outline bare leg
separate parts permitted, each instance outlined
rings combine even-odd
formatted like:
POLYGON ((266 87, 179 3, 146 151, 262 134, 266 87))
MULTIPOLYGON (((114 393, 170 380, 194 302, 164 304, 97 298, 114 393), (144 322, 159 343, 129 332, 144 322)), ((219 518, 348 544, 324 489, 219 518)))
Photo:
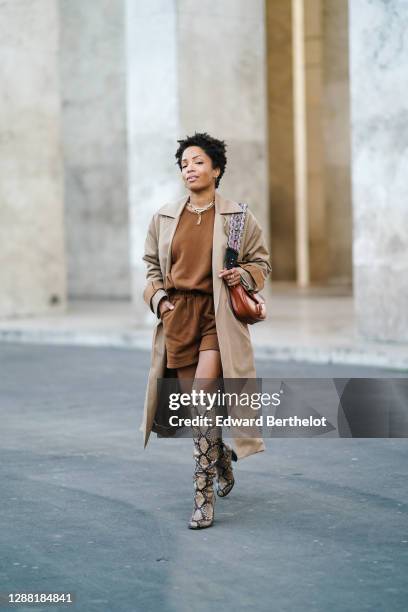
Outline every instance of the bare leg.
POLYGON ((199 379, 199 378, 208 379, 215 379, 220 377, 222 372, 222 367, 220 355, 220 352, 216 350, 205 350, 199 352, 199 363, 198 361, 195 377, 199 379))

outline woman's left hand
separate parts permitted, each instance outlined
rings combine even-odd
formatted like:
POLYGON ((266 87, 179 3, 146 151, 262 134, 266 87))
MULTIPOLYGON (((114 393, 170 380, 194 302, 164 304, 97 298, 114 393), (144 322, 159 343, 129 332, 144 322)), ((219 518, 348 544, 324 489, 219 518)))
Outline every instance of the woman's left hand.
POLYGON ((228 286, 234 286, 239 284, 241 276, 238 268, 234 266, 234 268, 221 270, 219 274, 219 277, 223 278, 227 282, 228 286))

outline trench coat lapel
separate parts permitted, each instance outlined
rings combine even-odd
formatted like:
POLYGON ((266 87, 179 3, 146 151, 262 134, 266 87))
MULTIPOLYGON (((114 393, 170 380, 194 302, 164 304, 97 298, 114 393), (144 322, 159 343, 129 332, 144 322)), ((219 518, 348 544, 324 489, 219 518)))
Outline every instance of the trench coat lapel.
POLYGON ((159 245, 159 258, 163 279, 165 280, 170 271, 171 265, 171 250, 173 238, 179 222, 180 217, 189 196, 184 196, 183 198, 176 201, 176 202, 167 204, 163 206, 158 210, 158 214, 164 217, 161 224, 160 240, 159 245))

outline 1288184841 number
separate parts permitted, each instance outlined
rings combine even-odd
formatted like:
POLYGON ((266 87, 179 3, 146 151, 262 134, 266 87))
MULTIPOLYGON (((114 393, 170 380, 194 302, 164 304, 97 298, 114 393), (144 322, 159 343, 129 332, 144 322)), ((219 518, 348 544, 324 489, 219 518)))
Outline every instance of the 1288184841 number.
POLYGON ((74 603, 74 597, 72 593, 64 593, 60 592, 46 593, 19 592, 0 593, 0 603, 8 603, 9 605, 16 604, 36 604, 40 603, 47 604, 53 604, 57 603, 66 604, 70 604, 74 603))

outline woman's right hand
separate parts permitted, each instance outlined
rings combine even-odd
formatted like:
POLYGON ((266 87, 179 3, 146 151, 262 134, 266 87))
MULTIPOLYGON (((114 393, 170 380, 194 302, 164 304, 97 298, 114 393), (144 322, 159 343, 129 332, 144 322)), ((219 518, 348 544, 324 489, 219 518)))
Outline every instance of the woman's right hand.
POLYGON ((164 298, 160 301, 159 306, 160 317, 168 310, 173 310, 174 308, 174 304, 173 304, 167 299, 164 298))

